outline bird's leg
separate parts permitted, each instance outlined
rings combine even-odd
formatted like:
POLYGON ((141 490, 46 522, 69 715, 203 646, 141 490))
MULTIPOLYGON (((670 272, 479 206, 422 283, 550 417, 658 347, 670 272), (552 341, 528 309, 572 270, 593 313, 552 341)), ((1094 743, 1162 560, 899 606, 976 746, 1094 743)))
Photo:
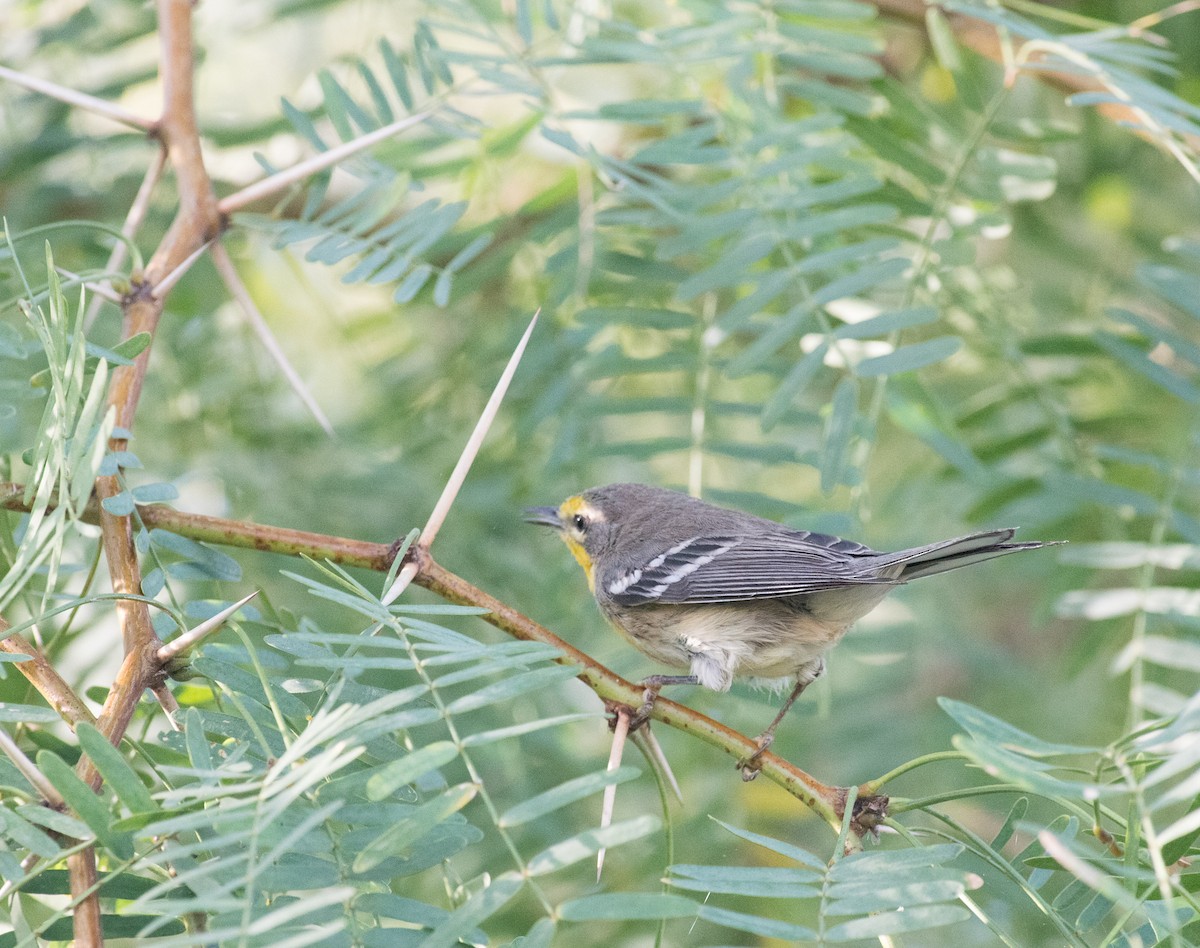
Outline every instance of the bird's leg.
POLYGON ((756 778, 761 768, 760 758, 773 743, 775 731, 791 707, 809 685, 825 671, 825 662, 821 658, 814 666, 801 669, 797 676, 796 685, 770 724, 755 740, 757 747, 756 751, 748 757, 738 761, 735 766, 742 771, 743 781, 750 781, 756 778))
POLYGON ((661 688, 668 685, 683 684, 698 685, 699 681, 696 675, 653 675, 644 679, 642 683, 644 689, 642 705, 633 716, 630 723, 630 731, 635 730, 649 720, 654 704, 661 688))

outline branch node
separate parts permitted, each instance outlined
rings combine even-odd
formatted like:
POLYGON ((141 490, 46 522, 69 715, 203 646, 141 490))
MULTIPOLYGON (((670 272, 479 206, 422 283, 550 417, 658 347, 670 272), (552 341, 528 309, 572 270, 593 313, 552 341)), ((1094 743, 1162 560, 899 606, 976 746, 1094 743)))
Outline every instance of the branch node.
MULTIPOLYGON (((890 800, 888 795, 870 795, 859 797, 855 800, 850 828, 859 838, 869 834, 874 838, 878 838, 878 827, 887 819, 890 800)), ((839 787, 839 796, 834 808, 839 819, 843 818, 847 792, 839 787)))

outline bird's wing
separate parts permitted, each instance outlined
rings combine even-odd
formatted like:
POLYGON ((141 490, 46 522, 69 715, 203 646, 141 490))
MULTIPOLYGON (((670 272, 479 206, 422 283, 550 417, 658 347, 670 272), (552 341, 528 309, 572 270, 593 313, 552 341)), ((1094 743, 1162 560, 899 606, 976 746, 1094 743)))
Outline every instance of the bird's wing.
POLYGON ((762 536, 697 536, 639 558, 640 562, 613 573, 599 577, 608 596, 619 605, 632 606, 650 603, 713 603, 784 597, 867 584, 894 584, 896 580, 879 576, 873 568, 879 554, 865 546, 832 536, 798 531, 790 531, 762 536))

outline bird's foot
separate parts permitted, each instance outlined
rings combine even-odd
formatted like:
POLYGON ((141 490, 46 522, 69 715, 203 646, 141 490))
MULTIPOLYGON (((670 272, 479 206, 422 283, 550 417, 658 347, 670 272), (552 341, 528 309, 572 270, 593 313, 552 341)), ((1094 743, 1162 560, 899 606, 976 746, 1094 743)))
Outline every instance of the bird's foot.
POLYGON ((631 734, 635 731, 644 727, 648 730, 649 722, 651 716, 650 712, 653 706, 653 698, 636 707, 622 702, 608 700, 604 702, 605 710, 609 717, 608 724, 610 730, 616 730, 619 719, 624 718, 626 722, 625 727, 626 732, 631 734))
POLYGON ((741 771, 743 781, 750 782, 757 778, 761 770, 761 757, 770 747, 774 739, 774 733, 766 732, 756 739, 757 749, 750 755, 737 761, 734 768, 741 771))
POLYGON ((652 712, 662 687, 669 685, 682 684, 698 684, 696 676, 674 675, 653 675, 643 679, 642 684, 644 689, 642 705, 632 714, 629 727, 631 732, 647 724, 651 717, 652 712))

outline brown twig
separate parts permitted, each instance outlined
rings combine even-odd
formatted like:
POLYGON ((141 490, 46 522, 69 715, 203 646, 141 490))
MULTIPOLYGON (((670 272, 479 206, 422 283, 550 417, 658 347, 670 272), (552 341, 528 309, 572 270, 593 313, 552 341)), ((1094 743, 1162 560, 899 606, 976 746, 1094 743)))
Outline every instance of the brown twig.
MULTIPOLYGON (((167 151, 179 189, 178 213, 149 263, 140 283, 122 305, 124 338, 144 332, 153 337, 164 303, 154 292, 155 285, 183 263, 197 248, 218 235, 221 223, 211 183, 203 162, 193 96, 194 53, 191 0, 158 0, 161 76, 164 96, 162 117, 153 127, 167 151)), ((146 605, 133 599, 118 600, 117 613, 126 655, 97 721, 97 727, 114 744, 120 742, 143 692, 161 681, 162 671, 156 655, 160 643, 154 631, 146 605)), ((98 476, 95 487, 104 552, 114 593, 140 594, 141 576, 130 517, 109 513, 102 503, 124 490, 117 475, 98 476)), ((103 945, 98 896, 93 888, 96 876, 94 848, 88 848, 69 859, 71 891, 78 904, 74 915, 76 945, 103 945)), ((131 429, 148 365, 149 346, 130 365, 115 368, 107 399, 119 427, 131 429)), ((85 754, 77 765, 80 778, 98 787, 101 777, 85 754)), ((115 439, 109 445, 115 452, 126 448, 125 440, 115 439)))
MULTIPOLYGON (((304 555, 349 566, 385 572, 390 568, 390 546, 369 542, 182 512, 160 505, 138 506, 138 516, 146 526, 163 528, 198 541, 290 555, 304 555)), ((427 552, 414 547, 411 561, 416 568, 414 583, 433 592, 449 602, 487 609, 483 619, 518 639, 548 643, 562 651, 563 661, 580 667, 579 677, 602 699, 636 708, 643 704, 644 688, 623 678, 533 620, 439 565, 427 552)), ((846 790, 827 785, 769 751, 762 755, 762 773, 808 806, 837 829, 841 820, 846 790)), ((652 718, 707 742, 739 761, 759 749, 754 739, 733 730, 692 709, 660 696, 651 710, 652 718)), ((22 510, 22 487, 0 482, 0 507, 22 510)), ((866 814, 870 806, 880 807, 887 798, 871 795, 865 786, 859 800, 859 812, 866 814)), ((84 510, 82 519, 91 523, 97 515, 93 504, 84 510)))
MULTIPOLYGON (((155 155, 144 176, 138 191, 122 225, 121 232, 128 241, 132 241, 144 220, 149 207, 150 200, 161 177, 167 161, 167 152, 160 141, 155 155)), ((112 273, 122 266, 128 253, 129 245, 124 241, 117 241, 114 246, 105 265, 105 272, 112 273)), ((85 330, 90 329, 99 311, 103 301, 97 297, 90 302, 85 317, 85 330)))
POLYGON ((98 878, 94 846, 68 856, 68 873, 72 896, 78 900, 73 913, 74 945, 78 948, 101 948, 103 941, 100 906, 97 891, 98 878))
MULTIPOLYGON (((38 648, 18 634, 11 634, 0 638, 0 651, 12 654, 22 654, 30 656, 30 660, 18 662, 15 666, 72 729, 80 722, 95 724, 96 718, 80 697, 75 693, 38 648)), ((0 618, 0 636, 6 631, 9 625, 0 618)))

